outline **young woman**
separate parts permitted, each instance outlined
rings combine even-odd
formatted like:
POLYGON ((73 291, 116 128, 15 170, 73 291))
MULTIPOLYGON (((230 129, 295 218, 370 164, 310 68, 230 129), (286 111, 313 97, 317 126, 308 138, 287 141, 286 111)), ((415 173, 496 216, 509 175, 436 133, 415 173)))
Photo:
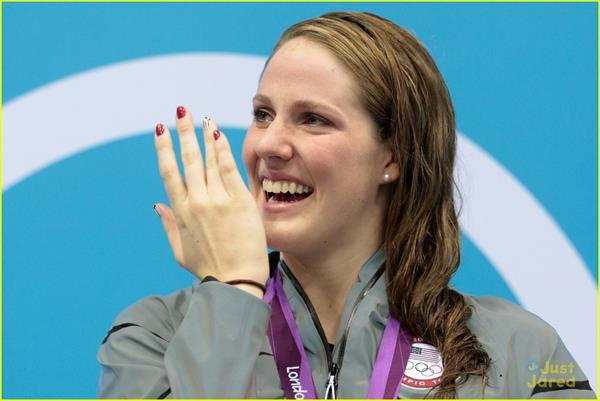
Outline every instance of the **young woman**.
POLYGON ((202 121, 207 160, 202 160, 190 111, 179 106, 176 119, 185 178, 179 172, 169 130, 159 123, 155 138, 160 172, 172 206, 156 205, 177 262, 199 278, 193 287, 165 297, 147 298, 127 309, 117 319, 98 353, 102 368, 100 396, 114 398, 427 398, 595 398, 585 377, 552 328, 537 317, 505 301, 493 297, 472 298, 447 287, 460 261, 459 232, 453 196, 453 168, 456 142, 454 114, 448 90, 430 55, 414 37, 388 20, 366 13, 335 12, 296 24, 284 33, 266 64, 254 100, 254 120, 244 141, 243 156, 251 185, 248 192, 237 169, 225 135, 209 117, 202 121), (267 246, 277 251, 267 256, 267 246))

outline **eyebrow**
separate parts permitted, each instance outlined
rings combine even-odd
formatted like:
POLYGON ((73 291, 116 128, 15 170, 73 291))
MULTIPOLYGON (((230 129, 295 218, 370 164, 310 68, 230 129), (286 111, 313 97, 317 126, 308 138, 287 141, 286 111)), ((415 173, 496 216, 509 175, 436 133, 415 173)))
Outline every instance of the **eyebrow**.
MULTIPOLYGON (((293 102, 293 107, 315 108, 320 109, 325 109, 330 112, 334 113, 340 117, 343 117, 344 115, 339 109, 333 106, 315 101, 306 99, 302 99, 293 102)), ((267 105, 272 106, 271 100, 266 95, 258 94, 253 97, 253 102, 258 101, 266 104, 267 105)))

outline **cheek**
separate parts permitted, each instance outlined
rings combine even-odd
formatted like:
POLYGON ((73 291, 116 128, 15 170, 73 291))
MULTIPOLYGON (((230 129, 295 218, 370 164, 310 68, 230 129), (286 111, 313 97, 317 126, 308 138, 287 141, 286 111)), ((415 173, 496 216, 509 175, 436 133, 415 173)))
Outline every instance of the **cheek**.
POLYGON ((378 185, 375 179, 377 169, 380 163, 374 150, 369 143, 361 143, 357 141, 350 142, 336 143, 319 150, 316 154, 327 155, 326 157, 317 158, 313 160, 314 171, 320 172, 320 176, 326 180, 329 187, 337 189, 332 193, 335 197, 344 198, 348 201, 361 203, 371 201, 377 192, 378 185))
POLYGON ((308 146, 297 146, 298 153, 301 154, 302 161, 306 164, 307 168, 316 184, 324 184, 331 185, 328 181, 334 181, 339 178, 339 172, 344 170, 344 153, 343 148, 337 141, 329 141, 318 138, 322 141, 315 141, 308 146))
POLYGON ((365 164, 365 155, 361 148, 355 144, 346 141, 332 140, 321 144, 318 148, 309 153, 313 156, 311 165, 316 167, 316 170, 320 171, 322 176, 330 176, 337 179, 344 176, 348 176, 352 179, 350 172, 353 172, 360 168, 361 165, 365 164))
POLYGON ((347 197, 356 198, 355 192, 361 190, 360 173, 363 155, 348 143, 337 141, 329 141, 321 144, 317 147, 311 147, 310 151, 304 153, 309 159, 306 160, 313 178, 317 185, 323 185, 322 189, 327 195, 327 199, 338 198, 343 199, 347 197))

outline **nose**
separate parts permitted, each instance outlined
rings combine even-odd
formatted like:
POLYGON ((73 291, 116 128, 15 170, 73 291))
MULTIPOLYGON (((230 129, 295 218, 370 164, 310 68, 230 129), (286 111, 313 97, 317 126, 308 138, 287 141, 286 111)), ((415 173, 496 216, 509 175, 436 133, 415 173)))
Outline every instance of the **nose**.
POLYGON ((263 130, 259 140, 255 142, 254 149, 257 155, 267 163, 267 165, 272 165, 275 169, 279 163, 280 164, 287 162, 293 157, 293 148, 290 142, 291 136, 290 128, 285 125, 280 119, 276 118, 263 130))

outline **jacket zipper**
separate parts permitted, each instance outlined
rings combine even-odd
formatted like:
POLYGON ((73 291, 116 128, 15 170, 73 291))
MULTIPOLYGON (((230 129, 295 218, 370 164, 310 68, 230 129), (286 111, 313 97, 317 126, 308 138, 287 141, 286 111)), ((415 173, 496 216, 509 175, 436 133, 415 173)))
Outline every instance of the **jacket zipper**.
POLYGON ((315 309, 304 290, 285 262, 282 259, 282 267, 286 274, 290 279, 294 287, 307 307, 320 338, 326 354, 328 370, 328 378, 325 399, 337 399, 336 395, 338 383, 338 377, 343 361, 349 330, 357 309, 360 302, 367 294, 384 272, 384 268, 380 268, 373 276, 362 290, 353 305, 351 312, 340 341, 340 351, 336 362, 333 362, 332 352, 329 350, 327 339, 315 309))

